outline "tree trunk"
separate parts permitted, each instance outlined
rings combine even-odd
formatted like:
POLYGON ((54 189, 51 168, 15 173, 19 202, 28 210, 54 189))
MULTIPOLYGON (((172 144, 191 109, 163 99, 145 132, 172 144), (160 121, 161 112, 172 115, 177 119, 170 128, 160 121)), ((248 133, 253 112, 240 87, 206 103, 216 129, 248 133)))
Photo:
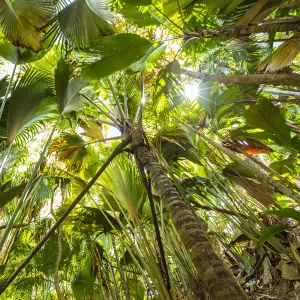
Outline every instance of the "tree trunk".
POLYGON ((226 27, 214 29, 210 29, 202 30, 198 32, 188 32, 186 36, 201 38, 211 38, 230 37, 234 37, 252 34, 259 33, 265 33, 286 32, 290 31, 295 32, 300 32, 300 22, 299 18, 282 18, 280 19, 268 20, 267 22, 258 24, 243 26, 226 27))
POLYGON ((61 289, 59 282, 59 268, 62 256, 62 232, 60 227, 58 230, 58 253, 57 260, 55 265, 54 278, 54 284, 58 299, 59 300, 65 300, 65 298, 61 289))
POLYGON ((282 90, 274 89, 276 90, 270 89, 263 89, 263 92, 272 94, 277 95, 289 96, 300 97, 300 92, 298 91, 286 90, 282 90))
POLYGON ((204 229, 198 221, 195 216, 172 184, 169 178, 163 171, 161 167, 144 144, 140 131, 138 129, 133 135, 133 145, 141 162, 148 172, 154 187, 164 203, 179 234, 197 270, 199 277, 204 284, 208 292, 214 299, 223 300, 233 299, 237 300, 248 299, 243 291, 236 281, 233 275, 223 261, 215 251, 211 242, 204 229))
POLYGON ((205 81, 213 81, 226 84, 259 84, 282 85, 287 85, 300 86, 300 75, 295 73, 283 74, 260 74, 238 75, 208 75, 197 72, 181 69, 181 73, 190 77, 198 79, 205 81))

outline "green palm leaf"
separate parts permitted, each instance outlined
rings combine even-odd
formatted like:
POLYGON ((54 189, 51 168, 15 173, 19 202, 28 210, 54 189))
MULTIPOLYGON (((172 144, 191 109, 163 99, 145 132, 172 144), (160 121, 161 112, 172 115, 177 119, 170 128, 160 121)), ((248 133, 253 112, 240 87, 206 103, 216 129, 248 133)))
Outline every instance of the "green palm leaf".
POLYGON ((151 43, 146 39, 134 34, 127 34, 119 34, 111 37, 107 37, 99 41, 94 45, 94 49, 99 51, 99 52, 102 57, 102 59, 98 61, 91 66, 86 66, 84 76, 93 79, 98 79, 106 76, 130 66, 133 63, 137 61, 143 57, 147 51, 151 47, 151 43))
POLYGON ((132 23, 139 27, 142 27, 154 25, 159 25, 160 23, 159 21, 150 14, 148 7, 144 6, 137 6, 129 4, 125 4, 123 8, 120 9, 120 11, 125 18, 127 22, 132 23))
POLYGON ((71 66, 64 61, 65 60, 60 60, 55 71, 55 87, 58 104, 60 112, 63 113, 73 111, 81 107, 84 102, 84 98, 78 93, 86 86, 86 82, 80 77, 76 77, 70 80, 71 75, 72 73, 71 66))
POLYGON ((164 12, 167 16, 172 16, 178 12, 180 10, 184 8, 188 5, 194 1, 192 0, 166 0, 162 2, 164 3, 163 4, 164 12))
POLYGON ((105 35, 113 34, 114 30, 112 26, 113 16, 106 1, 102 0, 97 1, 93 0, 88 0, 84 1, 80 0, 75 0, 61 10, 58 14, 58 21, 60 29, 64 37, 72 42, 80 48, 86 48, 90 46, 91 42, 100 38, 105 35))
POLYGON ((165 43, 158 43, 160 44, 153 45, 147 52, 144 56, 143 58, 142 58, 131 66, 132 70, 135 72, 139 71, 144 72, 146 72, 149 65, 154 64, 156 63, 166 50, 167 46, 165 43))
POLYGON ((252 106, 247 110, 245 111, 244 115, 246 119, 246 123, 254 127, 259 128, 265 131, 275 135, 276 138, 281 145, 287 146, 291 146, 291 135, 290 130, 285 120, 281 114, 280 108, 272 104, 269 100, 265 99, 261 99, 257 105, 252 106))
POLYGON ((35 52, 42 50, 41 39, 43 32, 42 28, 49 23, 54 16, 54 5, 52 1, 48 0, 43 0, 39 1, 33 0, 28 1, 20 0, 16 0, 9 5, 4 0, 0 0, 0 25, 5 35, 15 46, 27 48, 35 52))
POLYGON ((124 2, 132 5, 146 6, 151 5, 152 1, 153 0, 124 0, 124 2))
POLYGON ((25 73, 11 96, 9 102, 8 119, 7 124, 8 132, 7 137, 9 146, 11 145, 17 135, 33 124, 47 116, 52 116, 55 111, 55 107, 53 102, 51 99, 53 84, 52 78, 44 74, 33 69, 28 69, 25 73))
POLYGON ((13 200, 16 196, 22 193, 26 185, 26 183, 23 183, 15 187, 13 187, 7 191, 0 193, 0 208, 2 208, 8 203, 13 200))

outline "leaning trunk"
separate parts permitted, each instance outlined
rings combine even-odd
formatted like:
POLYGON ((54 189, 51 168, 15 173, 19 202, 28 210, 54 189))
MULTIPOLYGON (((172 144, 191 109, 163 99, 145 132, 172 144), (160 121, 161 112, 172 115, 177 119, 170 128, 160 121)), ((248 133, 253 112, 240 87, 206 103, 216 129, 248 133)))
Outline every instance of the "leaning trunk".
POLYGON ((190 77, 198 79, 205 81, 213 81, 226 84, 258 84, 281 85, 287 85, 300 86, 300 75, 295 73, 283 74, 260 74, 238 75, 208 75, 197 72, 181 69, 181 73, 190 77))
POLYGON ((253 34, 258 33, 265 33, 288 32, 288 31, 295 32, 300 32, 300 22, 298 18, 283 18, 281 19, 270 20, 264 23, 244 26, 222 27, 222 28, 202 30, 198 32, 191 32, 185 33, 189 36, 199 38, 210 38, 231 37, 236 37, 240 36, 253 34))
POLYGON ((200 223, 172 184, 170 180, 163 171, 161 167, 144 144, 139 132, 133 138, 133 147, 135 147, 139 159, 148 172, 154 187, 164 203, 179 234, 186 248, 189 253, 201 280, 204 284, 207 290, 214 299, 223 300, 234 299, 236 300, 247 299, 247 297, 223 261, 215 251, 211 242, 204 229, 200 223))

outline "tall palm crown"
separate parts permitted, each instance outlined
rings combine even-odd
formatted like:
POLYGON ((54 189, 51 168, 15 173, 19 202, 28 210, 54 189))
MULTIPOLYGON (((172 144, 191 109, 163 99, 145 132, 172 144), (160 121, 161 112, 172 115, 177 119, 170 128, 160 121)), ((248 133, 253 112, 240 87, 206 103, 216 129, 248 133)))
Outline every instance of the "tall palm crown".
POLYGON ((0 85, 0 294, 3 299, 222 299, 299 298, 299 271, 299 161, 300 142, 299 113, 299 1, 245 0, 224 1, 214 0, 67 0, 0 0, 1 55, 3 67, 0 85))

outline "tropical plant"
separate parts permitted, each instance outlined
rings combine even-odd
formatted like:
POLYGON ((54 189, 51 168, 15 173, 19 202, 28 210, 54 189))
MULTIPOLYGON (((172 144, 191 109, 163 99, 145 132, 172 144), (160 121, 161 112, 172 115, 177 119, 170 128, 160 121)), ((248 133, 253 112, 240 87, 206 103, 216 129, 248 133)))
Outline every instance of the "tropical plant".
POLYGON ((0 11, 2 80, 0 86, 0 294, 3 299, 227 299, 296 299, 300 296, 299 211, 300 174, 299 47, 299 1, 237 0, 67 0, 1 0, 0 11))

